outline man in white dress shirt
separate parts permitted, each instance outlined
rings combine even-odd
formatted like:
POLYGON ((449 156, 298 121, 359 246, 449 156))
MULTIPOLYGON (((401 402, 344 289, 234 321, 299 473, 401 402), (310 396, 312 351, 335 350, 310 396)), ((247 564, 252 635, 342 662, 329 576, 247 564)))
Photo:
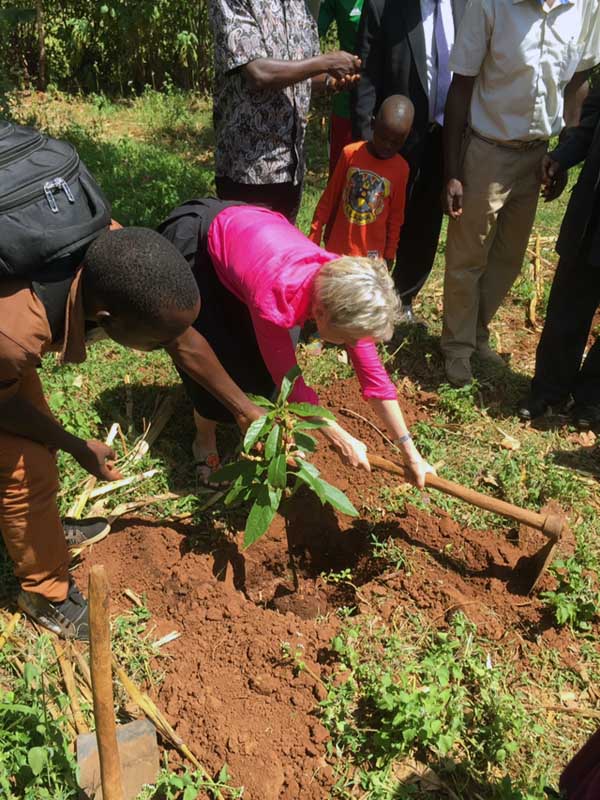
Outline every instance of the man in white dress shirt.
MULTIPOLYGON (((521 269, 535 215, 541 184, 541 163, 551 136, 578 124, 588 73, 600 60, 600 14, 597 0, 469 0, 449 62, 454 75, 448 96, 444 142, 446 182, 445 205, 450 218, 447 243, 442 344, 447 378, 455 386, 465 385, 472 380, 471 356, 474 352, 484 361, 504 362, 489 346, 489 325, 521 269)), ((548 201, 559 193, 559 186, 546 185, 543 191, 548 201)))

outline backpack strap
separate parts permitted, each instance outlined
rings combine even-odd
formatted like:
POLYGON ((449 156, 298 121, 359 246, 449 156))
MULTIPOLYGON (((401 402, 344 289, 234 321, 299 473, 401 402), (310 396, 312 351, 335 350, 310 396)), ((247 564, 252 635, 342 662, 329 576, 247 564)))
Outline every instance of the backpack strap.
POLYGON ((63 338, 66 313, 66 307, 70 291, 78 268, 82 261, 87 247, 83 247, 74 253, 52 262, 52 270, 45 269, 43 273, 33 277, 31 282, 33 290, 44 306, 52 336, 52 342, 56 342, 63 338))

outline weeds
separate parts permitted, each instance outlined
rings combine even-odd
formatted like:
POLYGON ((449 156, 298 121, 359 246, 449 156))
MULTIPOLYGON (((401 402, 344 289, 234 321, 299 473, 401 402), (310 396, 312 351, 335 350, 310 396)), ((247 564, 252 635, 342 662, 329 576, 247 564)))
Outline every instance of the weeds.
MULTIPOLYGON (((558 625, 568 625, 575 630, 587 632, 591 629, 591 624, 600 612, 600 593, 591 570, 591 565, 582 564, 574 556, 563 560, 555 561, 550 570, 559 583, 554 591, 547 591, 542 593, 541 597, 552 610, 556 621, 558 625)), ((597 569, 595 575, 597 580, 597 569)))
MULTIPOLYGON (((372 786, 378 777, 389 783, 389 767, 399 758, 413 754, 437 764, 436 770, 443 779, 474 787, 502 769, 507 770, 520 745, 525 729, 535 736, 542 732, 529 718, 520 700, 505 688, 506 671, 492 663, 492 658, 476 640, 476 629, 464 616, 456 615, 449 632, 426 631, 414 644, 399 633, 383 628, 366 631, 364 627, 348 627, 331 642, 341 666, 338 675, 329 685, 327 699, 321 703, 322 718, 332 735, 334 748, 362 766, 361 787, 372 786)), ((500 783, 492 796, 498 800, 511 796, 503 791, 511 782, 500 783)), ((374 792, 369 797, 385 797, 374 792)))
POLYGON ((479 386, 476 380, 470 384, 460 388, 454 388, 445 383, 439 387, 439 392, 438 407, 442 413, 444 413, 448 419, 454 422, 465 423, 470 423, 476 421, 480 415, 480 411, 477 406, 479 394, 479 386))
POLYGON ((235 788, 230 785, 230 777, 228 768, 225 764, 215 779, 208 778, 203 773, 186 771, 181 774, 174 774, 166 767, 161 774, 156 784, 143 790, 136 800, 198 800, 202 791, 214 796, 217 791, 224 800, 242 800, 244 788, 235 788))
POLYGON ((57 692, 54 681, 50 682, 48 673, 56 669, 54 652, 49 635, 43 635, 36 642, 30 659, 19 667, 10 656, 10 644, 0 652, 0 669, 11 674, 10 690, 0 682, 0 783, 0 795, 7 800, 74 800, 77 794, 77 765, 72 751, 66 712, 69 702, 67 696, 57 692))
POLYGON ((163 681, 163 673, 152 666, 158 654, 150 639, 153 630, 147 628, 151 615, 145 604, 115 618, 112 625, 112 641, 113 651, 120 664, 125 667, 129 676, 138 684, 145 683, 150 686, 155 687, 163 681))

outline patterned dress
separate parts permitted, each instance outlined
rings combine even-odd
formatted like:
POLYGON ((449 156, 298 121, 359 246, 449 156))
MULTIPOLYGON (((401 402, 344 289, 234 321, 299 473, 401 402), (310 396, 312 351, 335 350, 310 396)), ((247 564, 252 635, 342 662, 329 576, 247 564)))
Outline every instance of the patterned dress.
POLYGON ((229 178, 239 183, 264 184, 291 182, 296 185, 302 183, 305 168, 304 145, 312 83, 306 80, 284 89, 252 90, 240 68, 254 60, 264 58, 289 61, 303 60, 319 54, 319 42, 316 23, 308 11, 305 0, 211 0, 209 6, 215 44, 215 67, 213 119, 216 136, 216 175, 229 178))

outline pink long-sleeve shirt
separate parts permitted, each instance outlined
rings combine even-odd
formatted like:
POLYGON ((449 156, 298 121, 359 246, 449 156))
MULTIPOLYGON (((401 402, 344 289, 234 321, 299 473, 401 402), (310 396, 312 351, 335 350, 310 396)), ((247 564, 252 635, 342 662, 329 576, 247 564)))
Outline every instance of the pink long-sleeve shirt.
MULTIPOLYGON (((305 323, 311 311, 315 278, 323 264, 340 257, 314 244, 279 213, 252 206, 230 206, 218 214, 210 226, 208 234, 208 251, 220 281, 249 309, 261 355, 276 385, 280 386, 282 379, 297 362, 289 330, 305 323)), ((373 339, 362 339, 353 346, 347 346, 348 354, 356 371, 364 398, 397 399, 397 392, 380 359, 373 339)), ((318 395, 299 378, 290 399, 318 404, 318 395)))

